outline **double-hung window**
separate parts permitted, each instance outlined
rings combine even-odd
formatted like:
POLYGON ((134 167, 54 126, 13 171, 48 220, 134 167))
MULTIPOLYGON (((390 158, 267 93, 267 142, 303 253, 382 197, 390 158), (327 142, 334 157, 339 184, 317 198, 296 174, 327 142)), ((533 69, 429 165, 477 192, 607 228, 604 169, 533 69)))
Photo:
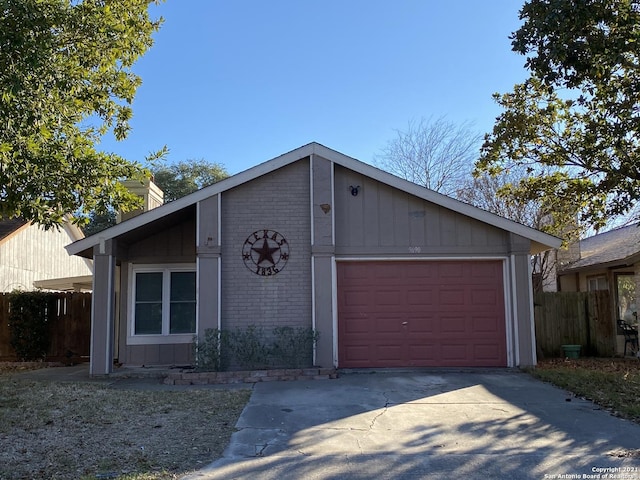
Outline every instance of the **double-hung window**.
POLYGON ((194 265, 140 266, 133 265, 131 271, 131 283, 132 287, 130 315, 131 320, 128 340, 128 344, 161 343, 182 343, 191 341, 196 331, 196 274, 194 265))

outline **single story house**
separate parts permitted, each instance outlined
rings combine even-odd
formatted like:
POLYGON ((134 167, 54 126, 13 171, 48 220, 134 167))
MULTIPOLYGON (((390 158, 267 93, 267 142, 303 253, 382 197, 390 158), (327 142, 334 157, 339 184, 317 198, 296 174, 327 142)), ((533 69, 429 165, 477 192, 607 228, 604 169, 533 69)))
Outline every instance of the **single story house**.
MULTIPOLYGON (((583 239, 570 246, 558 259, 558 291, 583 291, 608 290, 612 300, 612 318, 624 320, 631 325, 638 326, 637 309, 640 292, 640 223, 634 223, 583 239)), ((617 351, 621 354, 624 350, 624 341, 623 332, 618 328, 617 351)))
POLYGON ((191 362, 193 338, 211 328, 230 329, 252 325, 312 327, 319 335, 313 359, 316 366, 347 368, 425 366, 524 366, 536 364, 532 298, 530 254, 561 246, 559 239, 416 185, 314 142, 70 245, 67 252, 94 260, 91 374, 110 374, 114 360, 131 365, 171 365, 191 362))

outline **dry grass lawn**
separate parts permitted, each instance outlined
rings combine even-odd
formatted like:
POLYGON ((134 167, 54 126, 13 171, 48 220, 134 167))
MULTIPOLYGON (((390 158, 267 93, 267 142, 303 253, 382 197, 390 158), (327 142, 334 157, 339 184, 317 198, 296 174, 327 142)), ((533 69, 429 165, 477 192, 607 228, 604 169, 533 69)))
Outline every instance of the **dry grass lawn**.
POLYGON ((220 456, 228 443, 236 422, 250 395, 250 390, 191 389, 182 391, 153 391, 117 390, 101 385, 86 383, 60 383, 24 380, 0 369, 0 480, 27 479, 90 479, 101 478, 147 480, 171 479, 204 466, 220 456))
POLYGON ((573 360, 549 360, 540 362, 536 368, 531 370, 532 375, 545 381, 552 383, 577 395, 588 399, 607 409, 615 415, 640 423, 640 360, 633 358, 581 358, 573 360))

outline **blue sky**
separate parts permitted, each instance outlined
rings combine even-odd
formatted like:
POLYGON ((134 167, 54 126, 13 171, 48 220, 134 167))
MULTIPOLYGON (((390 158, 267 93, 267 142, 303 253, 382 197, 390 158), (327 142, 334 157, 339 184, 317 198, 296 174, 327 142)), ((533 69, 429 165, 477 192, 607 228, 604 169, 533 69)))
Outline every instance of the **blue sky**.
POLYGON ((223 164, 232 175, 314 140, 370 164, 383 146, 413 119, 444 116, 453 122, 473 121, 478 132, 489 132, 500 110, 491 97, 493 92, 506 92, 526 77, 523 57, 511 52, 509 34, 519 28, 518 12, 523 2, 515 0, 322 0, 169 0, 151 10, 154 16, 162 15, 165 20, 152 48, 133 67, 143 81, 135 99, 131 134, 122 142, 105 137, 101 148, 140 162, 150 152, 168 145, 170 162, 199 158, 223 164))

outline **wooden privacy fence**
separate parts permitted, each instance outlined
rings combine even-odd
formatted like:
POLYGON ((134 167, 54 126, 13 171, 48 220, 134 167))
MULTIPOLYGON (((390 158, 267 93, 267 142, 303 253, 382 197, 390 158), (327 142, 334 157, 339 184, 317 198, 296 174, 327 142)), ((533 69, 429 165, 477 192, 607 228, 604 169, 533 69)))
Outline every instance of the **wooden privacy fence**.
POLYGON ((581 355, 598 356, 611 356, 615 355, 616 337, 616 323, 612 315, 611 299, 608 291, 594 291, 592 292, 539 292, 534 295, 534 313, 537 344, 537 351, 539 358, 562 357, 561 345, 582 345, 581 355))
MULTIPOLYGON (((91 293, 52 293, 47 308, 47 322, 49 326, 49 346, 45 361, 75 363, 81 361, 88 361, 90 350, 91 316, 91 293)), ((0 297, 0 361, 18 361, 16 354, 10 343, 11 333, 9 322, 9 315, 10 309, 9 298, 10 294, 2 293, 0 297)))

